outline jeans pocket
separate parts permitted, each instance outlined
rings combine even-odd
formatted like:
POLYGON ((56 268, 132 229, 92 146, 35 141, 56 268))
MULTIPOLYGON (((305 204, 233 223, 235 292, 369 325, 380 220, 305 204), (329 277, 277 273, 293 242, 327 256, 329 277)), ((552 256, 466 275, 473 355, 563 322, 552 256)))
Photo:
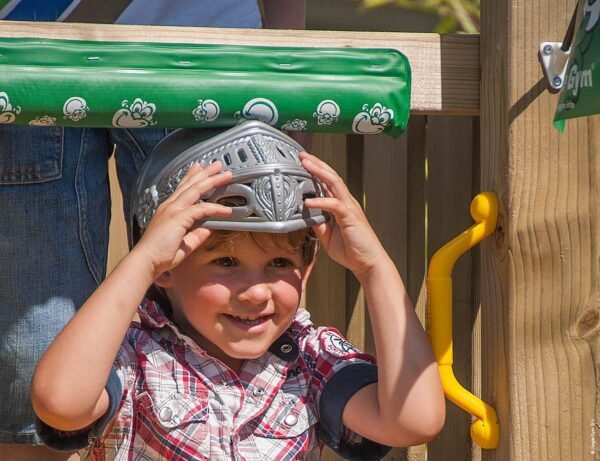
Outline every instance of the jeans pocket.
POLYGON ((0 126, 0 184, 29 184, 47 182, 61 178, 62 172, 63 150, 63 129, 59 127, 46 127, 14 126, 0 126))

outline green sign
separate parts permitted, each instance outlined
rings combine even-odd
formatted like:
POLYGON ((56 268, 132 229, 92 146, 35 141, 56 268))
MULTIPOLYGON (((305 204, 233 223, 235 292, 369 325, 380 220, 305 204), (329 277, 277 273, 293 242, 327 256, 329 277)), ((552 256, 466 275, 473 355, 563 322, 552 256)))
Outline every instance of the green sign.
POLYGON ((397 137, 405 128, 409 117, 411 72, 407 58, 395 49, 308 48, 108 42, 26 39, 0 39, 0 123, 71 126, 136 128, 153 127, 228 127, 247 119, 257 119, 283 130, 372 134, 384 132, 397 137))
POLYGON ((564 82, 562 87, 554 120, 557 127, 562 130, 566 119, 596 114, 600 113, 600 0, 579 0, 574 39, 571 49, 564 82))

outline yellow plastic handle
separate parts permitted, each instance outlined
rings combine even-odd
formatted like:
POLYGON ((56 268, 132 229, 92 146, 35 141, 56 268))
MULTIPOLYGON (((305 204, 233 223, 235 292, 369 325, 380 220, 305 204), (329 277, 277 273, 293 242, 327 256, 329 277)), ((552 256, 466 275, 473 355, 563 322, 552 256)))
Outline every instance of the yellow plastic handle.
POLYGON ((470 212, 476 223, 445 245, 434 254, 429 267, 427 281, 428 294, 429 336, 438 365, 444 391, 447 398, 475 417, 470 430, 473 440, 483 448, 492 449, 498 447, 499 437, 499 426, 496 411, 490 406, 461 386, 453 372, 452 307, 452 270, 457 259, 463 254, 493 232, 496 226, 498 213, 498 200, 493 192, 485 192, 477 195, 471 203, 470 212))

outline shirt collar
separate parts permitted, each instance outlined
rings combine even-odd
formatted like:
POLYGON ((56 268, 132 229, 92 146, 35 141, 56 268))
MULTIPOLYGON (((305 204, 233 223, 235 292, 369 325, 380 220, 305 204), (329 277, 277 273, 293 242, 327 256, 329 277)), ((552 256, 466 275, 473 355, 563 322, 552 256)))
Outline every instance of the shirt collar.
POLYGON ((172 323, 164 313, 159 304, 152 300, 145 298, 138 308, 138 314, 143 327, 151 329, 160 329, 172 323))

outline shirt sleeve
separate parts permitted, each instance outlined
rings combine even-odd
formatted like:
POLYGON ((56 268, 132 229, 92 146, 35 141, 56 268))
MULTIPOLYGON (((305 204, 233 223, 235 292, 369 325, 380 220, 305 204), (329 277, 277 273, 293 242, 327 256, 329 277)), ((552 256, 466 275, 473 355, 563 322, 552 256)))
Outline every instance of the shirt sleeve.
POLYGON ((342 421, 343 410, 347 402, 356 392, 364 387, 377 381, 377 368, 374 364, 353 362, 333 374, 325 385, 319 399, 320 424, 319 435, 322 441, 345 459, 366 461, 382 459, 392 447, 386 446, 372 441, 352 432, 343 426, 342 421))
POLYGON ((367 385, 378 382, 377 369, 374 357, 360 351, 345 339, 337 330, 330 328, 319 328, 307 340, 306 348, 313 356, 315 369, 313 383, 316 387, 316 399, 319 416, 319 437, 321 441, 335 451, 345 459, 367 461, 378 460, 385 456, 391 448, 367 439, 351 431, 343 425, 342 420, 343 411, 346 404, 355 393, 367 385))
POLYGON ((118 409, 122 394, 122 386, 121 381, 114 367, 111 370, 105 389, 106 389, 109 397, 109 407, 104 415, 88 427, 74 431, 64 431, 53 428, 46 424, 36 417, 35 426, 38 434, 43 442, 49 447, 55 450, 62 451, 71 451, 83 449, 89 445, 95 443, 96 438, 101 436, 109 423, 115 415, 118 409))

